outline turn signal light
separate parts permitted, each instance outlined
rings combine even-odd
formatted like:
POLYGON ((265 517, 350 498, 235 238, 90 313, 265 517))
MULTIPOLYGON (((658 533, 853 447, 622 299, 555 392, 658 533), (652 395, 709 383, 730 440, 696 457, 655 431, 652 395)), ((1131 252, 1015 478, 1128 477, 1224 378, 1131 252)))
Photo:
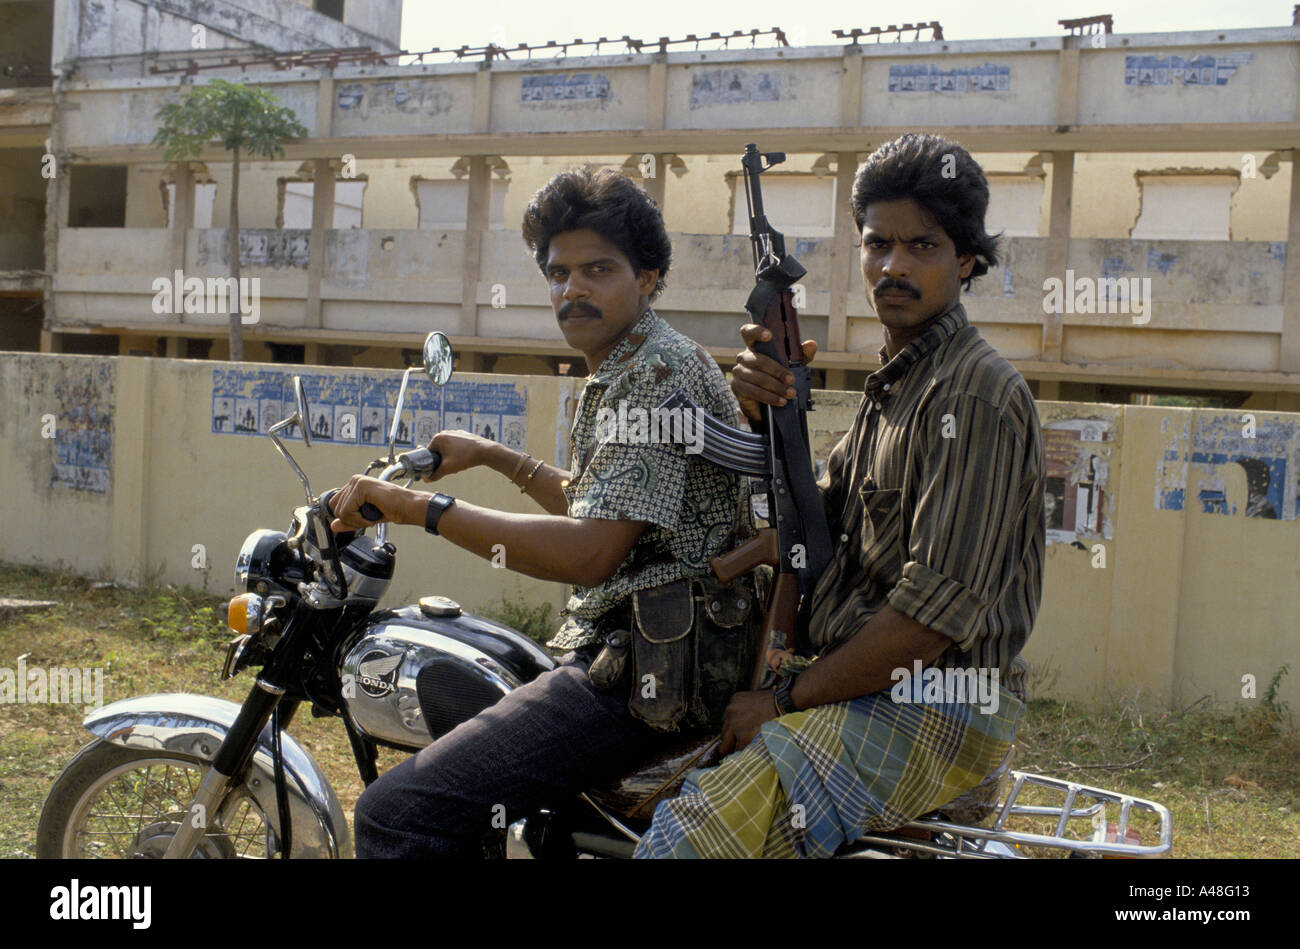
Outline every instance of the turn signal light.
POLYGON ((247 635, 259 632, 262 612, 262 597, 252 593, 245 593, 232 598, 228 604, 227 617, 227 623, 230 629, 237 633, 247 635))

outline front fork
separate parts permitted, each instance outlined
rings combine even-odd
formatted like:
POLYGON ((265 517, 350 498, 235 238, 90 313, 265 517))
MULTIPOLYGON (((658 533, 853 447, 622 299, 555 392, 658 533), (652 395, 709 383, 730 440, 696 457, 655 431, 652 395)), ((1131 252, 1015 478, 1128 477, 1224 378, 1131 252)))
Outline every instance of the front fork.
MULTIPOLYGON (((257 746, 258 738, 286 690, 259 677, 242 706, 239 713, 205 772, 180 828, 172 838, 163 859, 185 859, 189 857, 208 828, 210 816, 217 814, 234 776, 244 773, 257 746)), ((280 727, 285 727, 298 703, 292 700, 287 704, 288 714, 281 716, 280 727)), ((283 840, 285 830, 282 826, 278 834, 283 840)))

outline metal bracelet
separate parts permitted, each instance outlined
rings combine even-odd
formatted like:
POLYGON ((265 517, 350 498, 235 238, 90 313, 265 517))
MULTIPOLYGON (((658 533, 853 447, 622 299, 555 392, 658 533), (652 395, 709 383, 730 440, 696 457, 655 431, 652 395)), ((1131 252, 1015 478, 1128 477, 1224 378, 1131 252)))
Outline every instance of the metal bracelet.
POLYGON ((520 453, 520 458, 509 478, 511 482, 517 485, 519 483, 514 479, 516 479, 524 464, 531 456, 525 453, 520 453))
POLYGON ((543 460, 537 460, 537 464, 532 469, 526 478, 521 488, 521 493, 526 493, 528 487, 532 479, 544 464, 543 460))

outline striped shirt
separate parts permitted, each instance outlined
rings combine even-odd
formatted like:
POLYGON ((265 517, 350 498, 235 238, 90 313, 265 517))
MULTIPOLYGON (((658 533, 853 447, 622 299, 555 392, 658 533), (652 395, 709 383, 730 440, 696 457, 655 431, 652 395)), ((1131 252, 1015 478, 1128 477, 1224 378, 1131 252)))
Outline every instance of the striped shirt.
POLYGON ((832 451, 820 486, 835 547, 834 560, 811 594, 809 636, 814 652, 823 654, 851 637, 886 604, 954 641, 932 665, 939 667, 999 669, 1001 683, 1023 698, 1027 665, 1018 656, 1030 634, 1040 602, 1045 545, 1044 492, 1046 466, 1036 405, 1022 376, 981 337, 959 302, 890 360, 881 349, 882 368, 867 377, 863 399, 851 428, 832 451))

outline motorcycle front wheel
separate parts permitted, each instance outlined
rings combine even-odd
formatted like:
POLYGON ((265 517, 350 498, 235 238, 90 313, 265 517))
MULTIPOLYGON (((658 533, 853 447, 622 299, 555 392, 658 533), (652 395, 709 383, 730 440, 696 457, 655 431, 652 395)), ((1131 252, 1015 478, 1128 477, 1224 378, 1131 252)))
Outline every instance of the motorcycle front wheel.
MULTIPOLYGON (((191 818, 188 809, 207 765, 169 751, 132 749, 97 739, 81 749, 57 778, 46 799, 37 831, 37 857, 44 859, 127 858, 161 858, 178 827, 191 818)), ((275 855, 275 838, 270 820, 243 787, 231 790, 191 857, 217 859, 262 858, 275 855)))

